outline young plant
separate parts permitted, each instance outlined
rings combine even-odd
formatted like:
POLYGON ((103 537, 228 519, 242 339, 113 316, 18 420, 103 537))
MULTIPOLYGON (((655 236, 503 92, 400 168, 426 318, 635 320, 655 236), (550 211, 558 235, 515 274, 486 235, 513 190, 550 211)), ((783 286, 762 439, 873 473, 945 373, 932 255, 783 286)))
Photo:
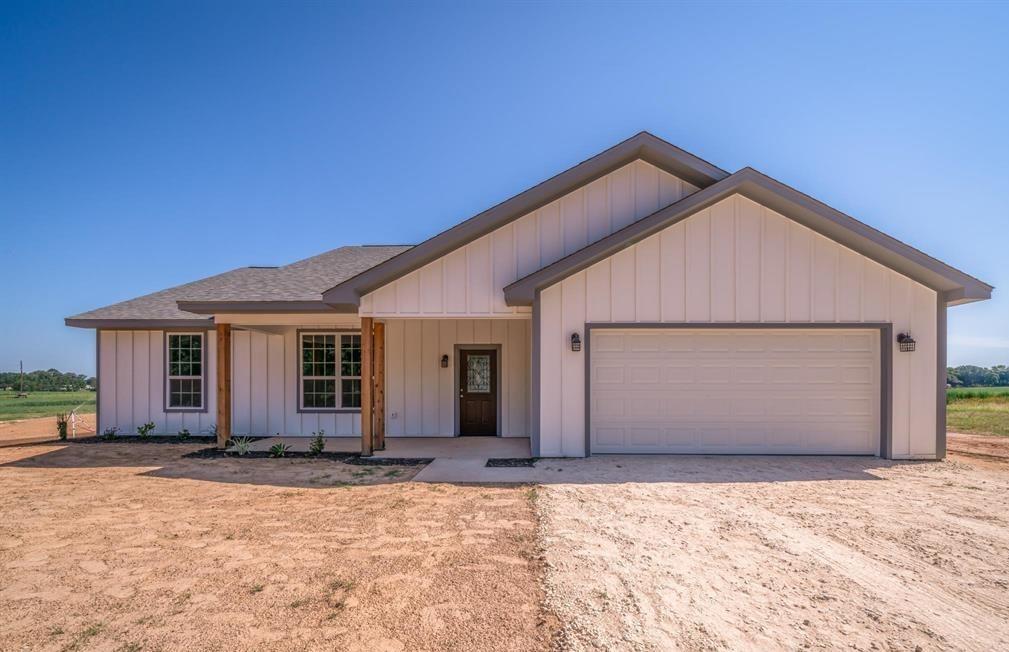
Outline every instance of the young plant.
POLYGON ((156 426, 153 422, 147 422, 141 426, 137 427, 137 433, 141 439, 147 439, 150 437, 150 433, 154 430, 156 426))
POLYGON ((240 456, 244 456, 249 452, 252 441, 249 437, 236 437, 229 440, 232 452, 240 456))
POLYGON ((180 441, 185 441, 189 439, 191 435, 189 429, 184 428, 178 432, 177 436, 180 441))
POLYGON ((112 426, 104 430, 102 437, 105 440, 114 440, 116 437, 119 430, 117 426, 112 426))
POLYGON ((317 432, 313 432, 314 436, 310 443, 309 452, 312 456, 319 456, 323 451, 325 447, 324 430, 321 430, 317 432))
POLYGON ((56 416, 56 422, 58 434, 58 438, 61 440, 67 440, 69 416, 67 413, 58 413, 56 416))
POLYGON ((282 443, 277 443, 272 446, 269 450, 270 456, 275 458, 284 457, 289 450, 289 445, 282 443))

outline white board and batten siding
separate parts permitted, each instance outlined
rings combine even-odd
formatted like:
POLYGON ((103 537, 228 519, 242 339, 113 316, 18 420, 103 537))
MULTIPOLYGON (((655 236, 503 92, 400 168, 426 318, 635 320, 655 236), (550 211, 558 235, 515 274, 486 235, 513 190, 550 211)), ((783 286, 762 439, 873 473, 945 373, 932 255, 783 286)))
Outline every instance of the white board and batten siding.
POLYGON ((121 435, 136 435, 136 428, 148 422, 156 423, 155 434, 175 434, 184 428, 192 434, 207 434, 216 421, 216 366, 216 339, 212 330, 206 333, 205 390, 206 411, 165 411, 165 332, 161 330, 100 330, 99 335, 98 379, 99 383, 98 433, 115 426, 121 435))
POLYGON ((585 322, 796 322, 891 322, 894 334, 910 331, 918 343, 915 353, 893 352, 892 385, 892 449, 894 458, 935 457, 936 409, 937 293, 769 209, 740 196, 733 196, 541 291, 540 418, 541 455, 548 456, 580 456, 585 454, 585 361, 582 353, 570 352, 569 339, 572 332, 584 333, 585 322))
POLYGON ((456 345, 500 345, 498 366, 500 378, 498 409, 501 436, 527 437, 531 427, 529 407, 531 322, 527 319, 407 319, 389 321, 386 325, 386 431, 388 436, 453 436, 456 432, 456 345), (448 354, 450 362, 447 368, 441 367, 441 357, 448 354))
POLYGON ((387 317, 494 317, 529 316, 529 307, 510 307, 505 304, 503 290, 505 286, 634 222, 696 191, 697 187, 638 159, 460 248, 361 298, 360 312, 362 316, 387 317))

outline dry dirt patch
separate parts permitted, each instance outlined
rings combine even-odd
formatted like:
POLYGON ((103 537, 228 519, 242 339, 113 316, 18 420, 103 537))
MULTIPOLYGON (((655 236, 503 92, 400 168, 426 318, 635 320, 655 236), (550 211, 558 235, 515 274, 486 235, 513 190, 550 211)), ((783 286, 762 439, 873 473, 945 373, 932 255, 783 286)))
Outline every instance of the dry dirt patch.
POLYGON ((475 650, 493 641, 496 649, 544 649, 551 633, 542 618, 534 517, 526 488, 465 487, 408 483, 416 469, 399 467, 357 467, 330 461, 286 460, 189 460, 180 455, 199 446, 100 444, 0 448, 0 613, 0 649, 208 649, 475 650))
POLYGON ((1009 649, 1009 466, 960 459, 936 463, 896 463, 864 458, 608 458, 555 463, 566 483, 545 485, 538 493, 542 537, 546 552, 548 605, 564 623, 563 647, 576 650, 768 649, 1009 649))
MULTIPOLYGON (((0 422, 0 446, 15 445, 26 443, 57 440, 56 416, 49 416, 0 422)), ((76 434, 78 438, 94 435, 95 414, 79 415, 76 434)))

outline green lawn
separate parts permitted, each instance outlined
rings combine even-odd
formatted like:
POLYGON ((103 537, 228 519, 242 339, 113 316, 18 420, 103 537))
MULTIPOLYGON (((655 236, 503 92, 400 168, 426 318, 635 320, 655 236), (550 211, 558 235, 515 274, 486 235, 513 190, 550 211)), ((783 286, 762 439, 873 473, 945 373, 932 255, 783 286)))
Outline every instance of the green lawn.
POLYGON ((1009 401, 1009 387, 970 387, 968 388, 951 388, 947 389, 947 403, 967 399, 977 399, 1002 398, 1009 401))
POLYGON ((80 406, 78 414, 95 413, 95 392, 87 391, 59 392, 29 392, 27 398, 16 398, 17 391, 0 391, 0 421, 7 421, 26 418, 53 416, 61 412, 68 412, 80 406))
POLYGON ((947 390, 947 429, 957 432, 1009 436, 1009 387, 982 387, 978 388, 952 388, 947 390))

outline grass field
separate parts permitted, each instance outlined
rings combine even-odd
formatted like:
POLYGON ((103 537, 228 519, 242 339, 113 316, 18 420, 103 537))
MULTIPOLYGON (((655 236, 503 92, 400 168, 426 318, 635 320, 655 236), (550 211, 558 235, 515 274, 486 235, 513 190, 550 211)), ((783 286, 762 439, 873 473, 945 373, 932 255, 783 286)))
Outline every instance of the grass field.
POLYGON ((947 391, 947 429, 957 432, 1009 436, 1009 387, 980 387, 976 388, 952 388, 947 391))
POLYGON ((971 387, 967 388, 951 388, 947 389, 947 403, 968 399, 982 399, 1001 398, 1005 400, 1009 400, 1009 387, 971 387))
POLYGON ((61 392, 29 392, 28 398, 16 398, 18 392, 10 391, 0 391, 0 421, 8 421, 29 418, 53 416, 61 412, 68 412, 81 405, 78 414, 95 413, 95 392, 87 391, 61 392))

